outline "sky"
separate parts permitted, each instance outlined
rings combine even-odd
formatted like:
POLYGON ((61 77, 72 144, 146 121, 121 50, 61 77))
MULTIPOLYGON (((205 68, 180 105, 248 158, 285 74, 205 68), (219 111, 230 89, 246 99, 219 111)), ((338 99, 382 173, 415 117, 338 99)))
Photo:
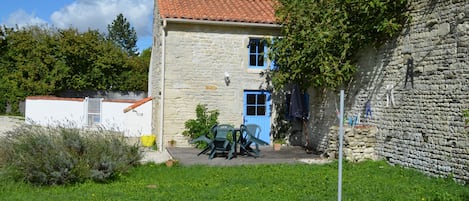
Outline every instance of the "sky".
POLYGON ((72 27, 84 32, 90 29, 97 30, 103 33, 107 33, 107 25, 112 23, 118 14, 122 13, 127 20, 136 30, 138 40, 137 45, 140 51, 151 46, 152 38, 152 28, 153 0, 2 0, 2 4, 0 10, 0 24, 9 27, 22 27, 30 25, 40 25, 45 24, 59 28, 67 28, 72 27))

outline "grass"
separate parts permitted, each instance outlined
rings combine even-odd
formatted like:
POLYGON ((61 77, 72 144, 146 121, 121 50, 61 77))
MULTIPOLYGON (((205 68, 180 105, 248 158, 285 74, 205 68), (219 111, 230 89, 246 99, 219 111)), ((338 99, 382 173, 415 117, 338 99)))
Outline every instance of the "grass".
MULTIPOLYGON (((65 186, 57 186, 41 187, 20 183, 16 183, 6 179, 0 182, 0 200, 277 200, 316 200, 320 201, 337 200, 337 163, 323 165, 309 165, 305 164, 289 165, 249 165, 233 167, 193 166, 178 166, 170 168, 163 165, 149 164, 140 166, 132 170, 129 174, 121 175, 119 179, 111 183, 105 184, 90 182, 65 186)), ((459 200, 464 201, 469 200, 469 187, 455 183, 450 179, 444 179, 432 178, 410 169, 390 166, 384 161, 374 162, 369 161, 357 164, 345 163, 343 173, 343 189, 342 196, 343 200, 353 200, 362 201, 371 200, 376 201, 407 200, 459 200)))

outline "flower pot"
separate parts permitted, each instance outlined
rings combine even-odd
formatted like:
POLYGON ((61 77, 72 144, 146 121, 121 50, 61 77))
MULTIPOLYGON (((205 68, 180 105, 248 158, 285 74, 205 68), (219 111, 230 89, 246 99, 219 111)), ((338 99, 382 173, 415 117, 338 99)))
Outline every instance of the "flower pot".
POLYGON ((141 141, 142 145, 146 147, 150 147, 154 145, 155 144, 156 136, 154 135, 143 135, 145 136, 141 136, 141 141))
POLYGON ((278 143, 274 143, 274 145, 273 146, 275 151, 277 151, 281 150, 281 148, 282 144, 278 143))
POLYGON ((167 167, 172 167, 177 164, 177 161, 173 159, 170 159, 166 161, 165 164, 167 167))
POLYGON ((171 147, 175 147, 176 143, 176 141, 174 140, 169 140, 168 142, 168 146, 171 147))

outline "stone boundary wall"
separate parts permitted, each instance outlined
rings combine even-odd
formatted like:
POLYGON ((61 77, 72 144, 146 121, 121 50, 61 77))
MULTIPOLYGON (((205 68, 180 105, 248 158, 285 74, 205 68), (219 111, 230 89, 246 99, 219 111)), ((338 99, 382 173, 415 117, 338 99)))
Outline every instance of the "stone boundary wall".
MULTIPOLYGON (((469 0, 438 1, 428 0, 412 0, 410 4, 409 11, 412 18, 409 24, 395 40, 388 42, 379 48, 369 47, 361 51, 358 60, 359 71, 346 89, 346 115, 350 116, 360 113, 363 124, 377 127, 376 144, 376 153, 391 163, 407 167, 411 167, 433 176, 451 176, 459 181, 469 182, 469 132, 464 123, 463 111, 469 108, 469 0), (365 105, 369 100, 371 104, 372 119, 364 119, 365 105)), ((321 91, 310 89, 311 108, 314 108, 308 128, 313 137, 317 151, 325 151, 329 144, 330 127, 338 124, 335 111, 339 103, 338 91, 321 91)))
MULTIPOLYGON (((354 162, 359 162, 367 160, 375 160, 379 159, 379 158, 375 150, 377 129, 376 127, 368 126, 358 126, 354 127, 348 126, 344 126, 343 150, 344 158, 349 161, 354 162)), ((331 129, 328 135, 329 139, 329 145, 324 155, 331 159, 338 159, 339 139, 339 127, 335 126, 331 128, 331 129)))

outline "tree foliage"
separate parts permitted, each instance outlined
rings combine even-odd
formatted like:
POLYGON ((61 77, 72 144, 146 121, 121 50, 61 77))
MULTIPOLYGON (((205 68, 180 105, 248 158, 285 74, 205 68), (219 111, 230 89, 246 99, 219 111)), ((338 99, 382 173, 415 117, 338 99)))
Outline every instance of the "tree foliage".
POLYGON ((108 29, 108 39, 114 42, 118 45, 125 51, 126 51, 128 55, 134 55, 137 51, 136 43, 137 41, 137 35, 135 30, 133 26, 132 28, 127 20, 123 15, 121 12, 112 23, 113 24, 108 25, 107 29, 108 29))
POLYGON ((151 57, 151 48, 144 49, 138 56, 131 57, 127 61, 127 66, 129 66, 129 69, 121 74, 121 78, 122 82, 120 90, 131 91, 147 89, 148 85, 148 81, 149 65, 151 57))
POLYGON ((288 84, 297 83, 304 89, 308 87, 315 87, 336 88, 351 78, 356 69, 353 60, 355 54, 362 46, 382 43, 398 34, 402 28, 407 18, 406 13, 407 0, 314 0, 310 1, 296 0, 278 0, 278 6, 276 10, 276 16, 282 27, 282 37, 276 38, 271 45, 270 58, 275 61, 276 68, 273 73, 272 82, 276 88, 280 88, 288 84))
POLYGON ((76 29, 71 28, 65 29, 57 29, 45 26, 33 26, 21 28, 9 28, 4 26, 0 28, 0 83, 0 114, 6 111, 5 104, 10 103, 14 112, 18 112, 18 102, 24 100, 25 96, 38 95, 51 95, 63 90, 124 90, 147 91, 147 80, 150 57, 150 49, 145 50, 143 55, 129 55, 113 42, 108 40, 106 35, 100 33, 96 30, 90 30, 81 33, 76 29))

